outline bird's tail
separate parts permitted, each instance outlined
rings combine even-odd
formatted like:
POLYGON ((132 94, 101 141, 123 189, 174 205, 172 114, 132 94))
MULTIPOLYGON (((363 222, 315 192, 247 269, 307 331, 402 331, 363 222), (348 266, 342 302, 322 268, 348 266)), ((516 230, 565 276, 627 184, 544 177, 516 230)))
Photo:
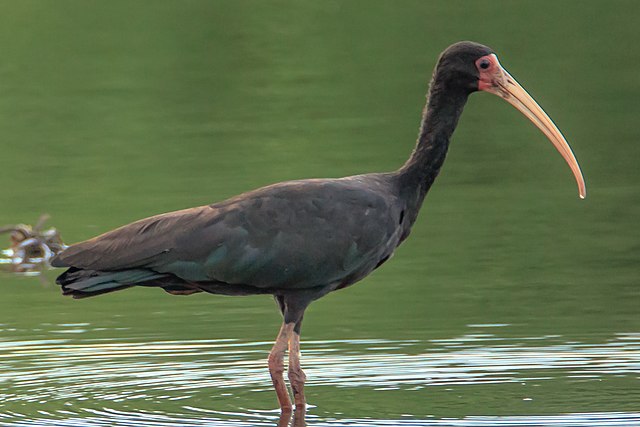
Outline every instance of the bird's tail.
POLYGON ((63 294, 73 296, 73 298, 83 298, 111 292, 123 289, 165 277, 166 275, 145 269, 133 269, 117 271, 100 271, 80 269, 75 267, 71 267, 56 279, 56 283, 62 286, 63 294))

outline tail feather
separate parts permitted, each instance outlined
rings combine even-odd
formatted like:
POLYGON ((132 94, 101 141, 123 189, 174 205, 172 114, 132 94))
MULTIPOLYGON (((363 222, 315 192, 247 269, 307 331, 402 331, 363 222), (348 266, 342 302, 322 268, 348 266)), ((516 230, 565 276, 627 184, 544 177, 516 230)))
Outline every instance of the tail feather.
POLYGON ((167 275, 144 269, 136 269, 116 271, 103 271, 87 270, 71 267, 64 273, 57 278, 56 283, 62 286, 63 295, 70 295, 76 298, 81 298, 98 295, 126 288, 165 277, 167 275))

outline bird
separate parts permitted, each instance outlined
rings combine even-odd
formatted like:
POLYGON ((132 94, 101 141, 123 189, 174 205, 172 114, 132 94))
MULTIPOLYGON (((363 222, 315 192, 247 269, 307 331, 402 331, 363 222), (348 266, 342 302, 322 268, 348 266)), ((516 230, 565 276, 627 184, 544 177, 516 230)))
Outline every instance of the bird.
POLYGON ((564 158, 576 179, 580 198, 586 197, 586 185, 579 165, 567 141, 545 112, 503 67, 492 49, 476 42, 462 41, 451 45, 440 54, 432 75, 415 147, 407 161, 394 171, 356 175, 341 178, 293 180, 269 185, 213 204, 161 214, 134 222, 85 241, 71 245, 52 259, 51 266, 68 268, 57 279, 63 294, 78 298, 90 297, 137 286, 160 288, 171 294, 186 295, 201 292, 226 295, 272 294, 283 317, 283 321, 267 360, 272 383, 282 412, 304 410, 306 403, 304 388, 306 377, 300 365, 300 338, 303 316, 309 304, 331 292, 345 288, 361 280, 383 264, 409 235, 428 191, 441 170, 452 136, 469 96, 476 92, 487 92, 498 96, 514 106, 540 129, 564 158), (284 379, 284 359, 288 349, 287 374, 293 397, 293 403, 284 379))

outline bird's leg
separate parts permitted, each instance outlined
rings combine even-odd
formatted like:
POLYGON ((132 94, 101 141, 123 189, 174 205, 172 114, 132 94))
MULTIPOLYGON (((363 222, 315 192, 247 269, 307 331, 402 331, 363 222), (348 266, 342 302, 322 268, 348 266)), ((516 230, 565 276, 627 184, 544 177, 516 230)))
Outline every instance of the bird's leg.
POLYGON ((305 411, 300 410, 297 408, 294 414, 293 421, 291 424, 291 427, 306 427, 305 411))
POLYGON ((289 427, 289 423, 291 419, 292 412, 290 411, 282 411, 279 418, 278 422, 277 427, 289 427))
POLYGON ((306 404, 304 394, 304 385, 306 377, 300 366, 300 333, 304 312, 309 303, 312 299, 308 295, 298 294, 299 295, 276 296, 276 300, 283 315, 284 319, 283 329, 288 328, 286 332, 288 339, 289 356, 288 375, 289 380, 293 393, 296 410, 296 414, 304 420, 304 416, 306 404))
POLYGON ((295 405, 297 411, 304 410, 306 404, 304 394, 304 385, 306 378, 306 376, 300 366, 300 330, 299 326, 301 321, 296 324, 296 325, 289 339, 289 357, 288 376, 293 393, 295 405))
POLYGON ((296 410, 294 414, 292 420, 292 412, 282 412, 279 418, 278 422, 277 427, 306 427, 305 412, 296 410))
POLYGON ((292 406, 288 391, 283 377, 284 369, 284 355, 286 351, 290 336, 296 323, 288 323, 284 322, 281 328, 275 343, 268 357, 268 364, 271 377, 281 409, 283 412, 292 410, 292 406))

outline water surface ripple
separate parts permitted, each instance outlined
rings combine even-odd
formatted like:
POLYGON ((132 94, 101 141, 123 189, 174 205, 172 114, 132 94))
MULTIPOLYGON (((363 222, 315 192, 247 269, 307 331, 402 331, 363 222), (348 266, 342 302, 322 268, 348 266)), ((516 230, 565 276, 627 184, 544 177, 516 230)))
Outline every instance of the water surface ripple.
MULTIPOLYGON (((272 393, 265 359, 272 343, 266 342, 245 343, 232 340, 201 340, 137 342, 65 338, 61 339, 0 342, 0 410, 0 424, 6 426, 101 426, 116 423, 120 426, 211 425, 272 425, 278 414, 270 410, 245 409, 234 412, 217 411, 195 405, 199 396, 272 393), (138 407, 148 403, 172 402, 171 411, 145 410, 138 407), (47 404, 47 410, 34 410, 35 405, 47 404), (176 413, 175 404, 181 401, 182 413, 176 413)), ((304 366, 309 378, 309 395, 314 396, 313 388, 323 386, 411 392, 427 387, 440 386, 440 390, 475 385, 538 384, 550 380, 593 382, 606 377, 640 378, 640 334, 621 333, 602 343, 584 343, 564 340, 559 336, 506 338, 488 334, 471 334, 444 340, 341 340, 305 342, 303 352, 304 366)), ((620 412, 569 413, 553 415, 501 416, 471 416, 454 419, 435 418, 417 419, 409 414, 398 420, 343 418, 314 415, 312 409, 306 421, 313 425, 385 426, 390 425, 415 426, 545 426, 640 425, 640 413, 620 412)), ((65 328, 68 333, 83 326, 77 325, 65 328)))

